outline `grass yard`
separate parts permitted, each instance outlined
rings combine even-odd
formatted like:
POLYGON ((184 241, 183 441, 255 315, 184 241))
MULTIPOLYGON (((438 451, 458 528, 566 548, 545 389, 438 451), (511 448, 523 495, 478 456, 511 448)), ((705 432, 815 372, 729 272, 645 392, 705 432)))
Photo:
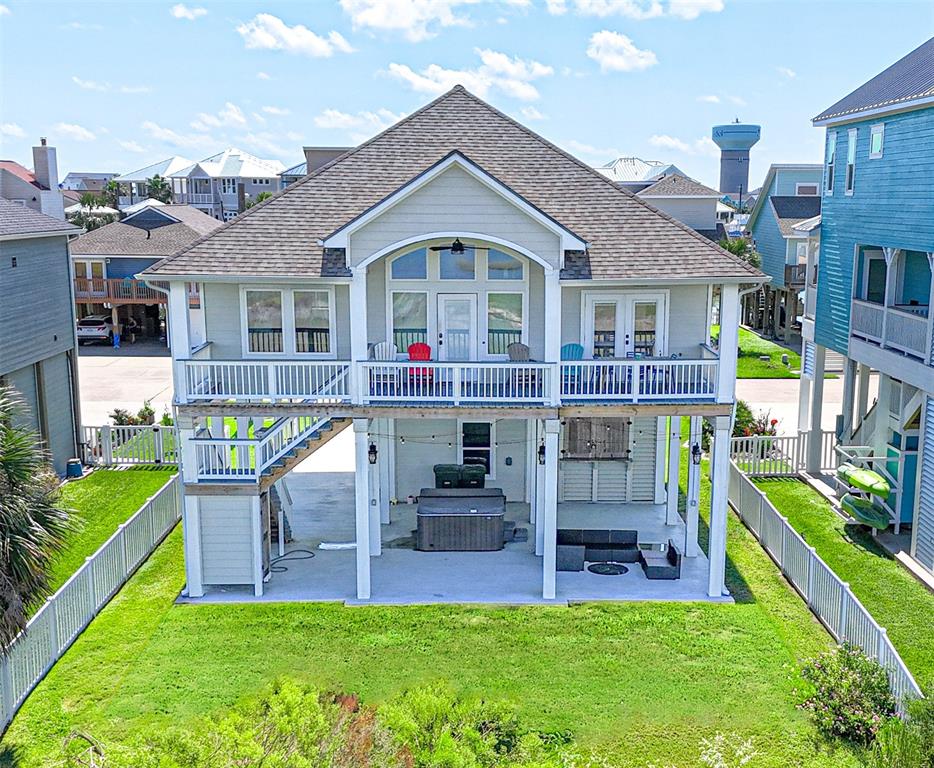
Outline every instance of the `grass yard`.
POLYGON ((51 570, 51 590, 55 591, 77 570, 87 557, 94 553, 116 530, 119 525, 124 522, 164 485, 175 471, 175 467, 157 468, 138 467, 124 470, 97 470, 85 478, 65 483, 62 489, 62 503, 73 510, 76 528, 71 534, 65 547, 54 559, 51 570))
POLYGON ((23 768, 52 764, 60 741, 76 727, 107 743, 137 737, 174 724, 196 722, 253 695, 280 675, 359 694, 367 701, 378 701, 414 684, 445 679, 461 690, 515 703, 528 728, 571 731, 580 745, 607 755, 611 766, 697 766, 700 740, 717 732, 751 738, 760 756, 748 767, 856 768, 856 756, 821 745, 805 715, 796 709, 799 661, 830 646, 830 640, 742 525, 730 516, 728 580, 737 604, 634 603, 518 608, 436 606, 347 608, 334 604, 173 605, 183 581, 181 530, 176 530, 81 637, 28 700, 5 738, 23 768))
POLYGON ((922 688, 927 692, 934 691, 934 595, 895 560, 861 527, 848 525, 834 512, 829 503, 805 483, 797 480, 763 480, 755 482, 802 536, 843 580, 849 583, 854 593, 877 621, 886 628, 893 643, 922 688))
MULTIPOLYGON (((786 378, 799 378, 801 363, 799 354, 761 337, 747 328, 739 327, 739 353, 737 365, 737 379, 786 378), (781 360, 783 354, 788 354, 789 365, 784 365, 781 360), (769 361, 760 360, 760 356, 769 356, 769 361)), ((719 326, 713 325, 711 331, 715 339, 719 336, 719 326)))

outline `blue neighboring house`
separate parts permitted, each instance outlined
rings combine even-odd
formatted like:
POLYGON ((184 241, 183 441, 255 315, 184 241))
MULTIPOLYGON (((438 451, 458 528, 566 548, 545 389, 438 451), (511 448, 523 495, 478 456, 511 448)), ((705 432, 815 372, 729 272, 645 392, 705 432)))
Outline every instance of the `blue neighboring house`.
POLYGON ((754 247, 762 257, 762 271, 771 277, 771 283, 762 289, 765 293, 762 302, 765 311, 750 319, 754 325, 777 336, 782 332, 786 341, 790 341, 793 326, 799 313, 799 292, 803 289, 808 248, 814 242, 811 232, 805 233, 795 227, 820 215, 822 168, 821 164, 773 164, 770 168, 746 224, 745 231, 751 235, 754 247))
POLYGON ((911 530, 903 544, 915 560, 934 573, 934 374, 930 304, 934 258, 934 37, 815 117, 813 124, 826 129, 820 252, 812 322, 806 332, 802 400, 812 394, 811 428, 820 423, 823 360, 828 349, 846 355, 843 406, 838 428, 842 442, 856 447, 848 451, 873 455, 869 463, 889 478, 894 491, 885 501, 896 534, 911 530), (878 373, 878 399, 870 408, 870 372, 878 373))

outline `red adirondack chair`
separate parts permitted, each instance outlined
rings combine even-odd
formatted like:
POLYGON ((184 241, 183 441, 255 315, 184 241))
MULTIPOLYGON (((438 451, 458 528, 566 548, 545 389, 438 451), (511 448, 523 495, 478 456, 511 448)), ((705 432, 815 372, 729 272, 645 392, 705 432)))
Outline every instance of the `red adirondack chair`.
MULTIPOLYGON (((430 385, 433 381, 434 373, 434 369, 429 367, 409 367, 409 380, 414 384, 421 385, 426 383, 430 385)), ((409 345, 408 350, 409 361, 431 361, 431 348, 428 344, 421 342, 417 342, 409 345)))

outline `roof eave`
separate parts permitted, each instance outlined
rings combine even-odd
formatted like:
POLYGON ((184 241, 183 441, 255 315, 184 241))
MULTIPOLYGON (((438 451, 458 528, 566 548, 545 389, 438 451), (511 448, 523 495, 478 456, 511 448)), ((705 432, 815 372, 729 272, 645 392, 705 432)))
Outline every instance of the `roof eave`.
POLYGON ((843 114, 824 116, 824 113, 812 119, 812 126, 817 127, 832 126, 865 120, 874 117, 880 117, 934 106, 934 94, 921 97, 863 109, 843 114))

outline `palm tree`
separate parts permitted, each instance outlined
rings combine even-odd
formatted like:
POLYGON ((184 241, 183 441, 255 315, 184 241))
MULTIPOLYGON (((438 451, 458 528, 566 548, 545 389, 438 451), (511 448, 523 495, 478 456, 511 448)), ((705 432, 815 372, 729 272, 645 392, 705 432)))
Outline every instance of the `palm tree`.
POLYGON ((33 432, 21 425, 25 406, 13 389, 7 386, 0 386, 0 645, 6 645, 26 624, 28 610, 47 594, 49 566, 52 556, 61 549, 71 526, 69 512, 61 505, 58 480, 49 467, 47 453, 33 432))
POLYGON ((761 255, 753 249, 750 241, 742 237, 736 238, 725 238, 719 241, 720 246, 731 253, 741 258, 752 266, 758 268, 761 266, 761 255))
POLYGON ((80 205, 89 212, 93 208, 100 206, 102 202, 93 192, 84 192, 79 199, 80 205))
POLYGON ((246 202, 246 208, 250 208, 272 197, 272 193, 268 191, 264 191, 257 194, 256 197, 246 202))
POLYGON ((167 204, 172 203, 172 189, 166 179, 157 174, 146 180, 148 192, 148 197, 155 199, 167 204))
POLYGON ((116 209, 119 209, 120 186, 118 182, 110 180, 103 187, 100 198, 103 205, 116 209))

